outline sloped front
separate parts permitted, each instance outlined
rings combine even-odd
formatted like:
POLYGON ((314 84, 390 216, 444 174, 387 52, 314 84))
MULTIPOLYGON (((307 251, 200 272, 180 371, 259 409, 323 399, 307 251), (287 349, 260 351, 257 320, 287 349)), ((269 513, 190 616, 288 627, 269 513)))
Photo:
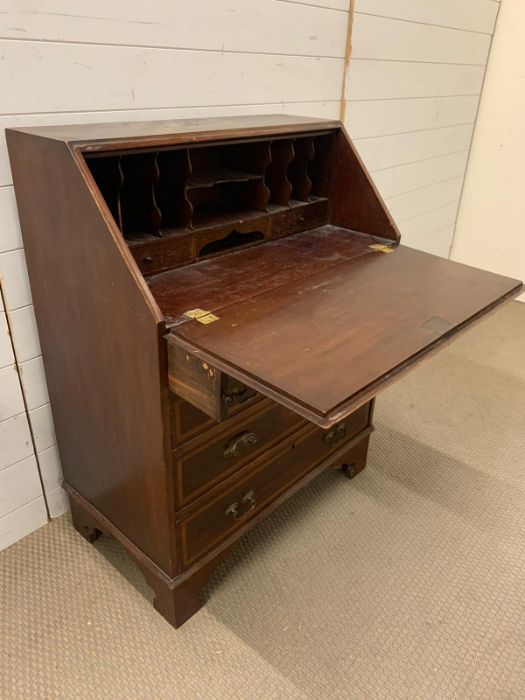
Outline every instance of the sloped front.
POLYGON ((301 414, 322 427, 328 427, 341 419, 406 371, 434 352, 473 322, 521 290, 520 282, 400 246, 388 254, 379 252, 363 256, 304 278, 215 310, 218 320, 206 325, 192 319, 173 328, 168 340, 301 414))

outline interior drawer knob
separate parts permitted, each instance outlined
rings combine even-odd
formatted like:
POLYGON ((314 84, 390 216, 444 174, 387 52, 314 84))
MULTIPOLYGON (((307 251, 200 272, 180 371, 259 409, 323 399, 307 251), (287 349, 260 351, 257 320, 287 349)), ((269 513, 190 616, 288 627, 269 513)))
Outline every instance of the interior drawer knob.
POLYGON ((235 389, 222 395, 223 402, 227 406, 232 406, 238 404, 240 404, 252 397, 254 392, 251 392, 247 387, 235 389))
POLYGON ((333 446, 337 444, 346 437, 346 427, 344 423, 341 423, 324 435, 324 441, 333 446))
POLYGON ((238 520, 253 511, 256 506, 255 492, 251 490, 244 495, 239 503, 235 502, 226 508, 225 513, 225 517, 230 517, 234 520, 238 520))
POLYGON ((224 456, 225 458, 241 456, 251 449, 257 444, 258 440, 257 436, 254 432, 246 431, 233 438, 232 441, 227 444, 224 451, 224 456))

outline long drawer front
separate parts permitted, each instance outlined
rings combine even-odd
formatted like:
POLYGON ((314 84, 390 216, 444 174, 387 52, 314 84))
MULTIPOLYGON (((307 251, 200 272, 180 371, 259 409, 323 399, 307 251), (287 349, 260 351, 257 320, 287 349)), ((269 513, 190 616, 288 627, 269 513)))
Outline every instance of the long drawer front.
POLYGON ((325 431, 307 424, 262 455, 243 471, 244 477, 229 480, 232 484, 221 490, 220 494, 196 508, 194 512, 181 520, 179 528, 184 563, 186 567, 213 548, 222 540, 239 530, 251 519, 310 471, 334 454, 339 453, 347 443, 368 427, 369 423, 370 404, 366 404, 348 417, 344 423, 329 431, 325 431))
POLYGON ((179 447, 173 452, 177 487, 177 505, 183 506, 257 457, 280 439, 306 423, 304 419, 280 405, 264 399, 256 405, 246 409, 240 416, 220 424, 209 430, 201 437, 179 447))

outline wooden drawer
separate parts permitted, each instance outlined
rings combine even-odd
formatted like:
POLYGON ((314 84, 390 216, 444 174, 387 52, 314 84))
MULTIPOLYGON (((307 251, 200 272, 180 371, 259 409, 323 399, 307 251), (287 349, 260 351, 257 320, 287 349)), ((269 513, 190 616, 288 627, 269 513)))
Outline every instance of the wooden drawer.
POLYGON ((353 438, 368 426, 370 407, 368 403, 346 419, 344 428, 337 426, 327 432, 307 425, 281 442, 268 452, 262 455, 244 477, 230 485, 212 500, 208 501, 179 523, 184 564, 188 565, 211 549, 222 540, 239 530, 262 510, 307 473, 336 453, 341 454, 341 449, 353 438))
POLYGON ((161 239, 152 237, 153 240, 139 241, 133 241, 129 242, 129 248, 141 271, 144 275, 148 275, 161 272, 170 268, 190 262, 194 257, 192 236, 189 234, 184 236, 170 236, 161 239))
POLYGON ((244 411, 240 416, 225 422, 206 432, 204 438, 197 438, 176 449, 173 453, 177 487, 177 505, 184 505, 258 456, 276 442, 306 423, 301 417, 278 404, 265 400, 244 411))
MULTIPOLYGON (((206 430, 218 425, 217 421, 207 415, 194 406, 190 403, 172 393, 170 394, 171 404, 171 418, 172 448, 195 437, 206 430)), ((243 395, 239 396, 240 400, 227 402, 225 406, 225 417, 228 418, 240 414, 247 408, 260 401, 262 397, 255 391, 248 388, 243 395)))
POLYGON ((270 220, 270 238, 276 238, 285 235, 324 225, 328 220, 328 204, 326 199, 316 198, 311 197, 312 201, 308 203, 297 205, 273 214, 270 220))
POLYGON ((235 413, 236 409, 246 404, 257 395, 256 391, 226 374, 210 366, 193 355, 176 346, 168 344, 168 357, 169 385, 172 392, 189 403, 195 408, 217 422, 223 421, 235 413))

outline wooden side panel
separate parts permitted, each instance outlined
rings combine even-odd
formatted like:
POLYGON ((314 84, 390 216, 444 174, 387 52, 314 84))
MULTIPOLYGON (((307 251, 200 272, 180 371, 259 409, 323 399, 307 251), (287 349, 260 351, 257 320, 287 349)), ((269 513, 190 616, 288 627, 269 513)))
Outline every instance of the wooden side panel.
POLYGON ((381 197, 373 183, 363 163, 343 127, 337 132, 333 168, 333 175, 331 179, 330 206, 330 224, 347 227, 353 230, 383 238, 399 241, 400 234, 381 197))
POLYGON ((168 515, 174 500, 167 462, 169 452, 167 376, 161 376, 166 364, 160 339, 164 328, 162 317, 137 271, 130 254, 103 204, 101 209, 84 176, 87 168, 65 144, 11 131, 7 136, 26 255, 57 439, 66 482, 82 495, 165 572, 174 574, 174 536, 168 515))

